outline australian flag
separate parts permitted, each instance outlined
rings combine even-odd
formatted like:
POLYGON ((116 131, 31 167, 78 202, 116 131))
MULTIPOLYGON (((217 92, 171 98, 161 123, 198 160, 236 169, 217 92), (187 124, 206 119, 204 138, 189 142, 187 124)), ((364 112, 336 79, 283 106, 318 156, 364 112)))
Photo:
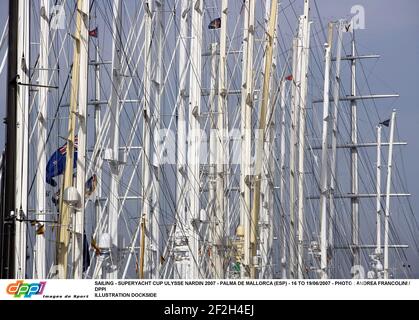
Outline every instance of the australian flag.
MULTIPOLYGON (((53 178, 60 175, 64 173, 66 161, 67 144, 65 144, 59 148, 53 153, 48 162, 46 168, 46 182, 54 187, 58 184, 53 178)), ((77 162, 77 137, 75 143, 75 147, 74 160, 73 167, 76 168, 77 162)))

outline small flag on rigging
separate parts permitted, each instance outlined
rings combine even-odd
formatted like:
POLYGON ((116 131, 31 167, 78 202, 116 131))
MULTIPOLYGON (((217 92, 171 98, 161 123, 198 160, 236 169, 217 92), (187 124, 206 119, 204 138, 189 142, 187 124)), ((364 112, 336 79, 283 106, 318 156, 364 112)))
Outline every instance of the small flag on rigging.
POLYGON ((213 20, 209 23, 208 28, 209 29, 219 29, 221 26, 221 18, 217 18, 213 20))
POLYGON ((381 125, 385 125, 383 126, 389 127, 390 123, 390 119, 388 119, 379 123, 381 125))
POLYGON ((90 37, 94 37, 97 38, 98 36, 98 27, 97 27, 94 29, 89 31, 89 35, 90 37))
MULTIPOLYGON (((58 184, 56 182, 53 178, 60 175, 64 173, 66 161, 67 143, 66 143, 55 151, 50 158, 47 164, 46 169, 46 182, 54 187, 58 184)), ((76 168, 77 162, 77 136, 75 140, 75 145, 74 160, 73 167, 76 168)))
POLYGON ((293 79, 293 75, 291 74, 286 77, 284 78, 288 81, 292 81, 293 79))

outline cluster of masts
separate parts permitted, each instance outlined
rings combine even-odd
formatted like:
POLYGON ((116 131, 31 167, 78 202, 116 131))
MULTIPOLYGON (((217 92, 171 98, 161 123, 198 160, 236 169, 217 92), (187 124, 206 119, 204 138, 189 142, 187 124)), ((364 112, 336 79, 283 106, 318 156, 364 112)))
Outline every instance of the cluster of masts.
POLYGON ((143 14, 140 30, 132 28, 125 39, 122 0, 112 0, 111 40, 112 60, 106 64, 92 41, 90 0, 77 0, 71 80, 66 141, 66 164, 61 181, 56 223, 49 229, 39 229, 48 224, 46 175, 48 130, 46 119, 51 81, 49 51, 53 31, 50 27, 50 0, 40 0, 43 16, 40 20, 39 56, 37 60, 38 83, 31 83, 29 71, 29 0, 10 1, 9 79, 13 78, 8 89, 7 143, 2 172, 2 227, 1 231, 2 277, 24 278, 29 275, 27 256, 30 221, 36 221, 38 227, 32 257, 34 278, 121 278, 136 276, 142 278, 326 278, 336 276, 332 271, 336 258, 336 199, 347 197, 351 203, 351 233, 348 247, 354 274, 362 264, 361 251, 371 252, 369 277, 386 278, 390 276, 389 249, 405 247, 389 244, 390 197, 408 195, 391 193, 392 157, 394 143, 395 112, 383 124, 391 129, 389 143, 381 141, 382 124, 377 126, 377 142, 366 144, 358 143, 357 101, 396 97, 397 95, 359 95, 356 90, 356 74, 357 60, 377 57, 356 55, 354 30, 350 31, 352 47, 351 56, 342 56, 343 37, 353 22, 341 20, 330 23, 324 51, 323 99, 312 103, 323 104, 321 145, 310 149, 321 151, 316 217, 318 236, 309 238, 305 205, 308 200, 306 176, 307 124, 311 29, 309 0, 304 0, 304 10, 298 21, 297 35, 292 40, 291 66, 279 71, 278 45, 280 1, 265 0, 261 70, 255 70, 256 0, 245 0, 241 11, 244 17, 242 43, 241 54, 241 84, 238 92, 232 93, 228 69, 232 50, 228 35, 229 18, 235 20, 227 0, 222 0, 219 17, 209 25, 219 34, 218 41, 210 43, 209 54, 203 50, 205 4, 204 0, 178 0, 174 9, 177 26, 176 51, 171 57, 170 66, 165 65, 165 43, 169 42, 165 27, 170 4, 163 0, 144 1, 141 5, 143 14), (177 87, 175 105, 176 137, 176 168, 173 180, 175 195, 168 229, 164 229, 164 203, 168 201, 165 171, 159 160, 169 147, 156 138, 154 129, 162 129, 168 71, 177 59, 177 87), (28 165, 35 165, 29 161, 29 111, 31 86, 36 89, 38 108, 36 120, 36 180, 35 218, 30 217, 28 207, 28 165), (376 189, 375 194, 361 194, 358 185, 358 148, 377 146, 376 189), (128 183, 127 191, 136 175, 141 177, 140 195, 131 198, 139 203, 129 247, 121 244, 123 207, 129 199, 128 191, 122 195, 121 182, 128 183), (376 245, 360 244, 359 201, 364 197, 376 197, 376 245), (351 156, 351 192, 347 195, 337 194, 337 148, 349 148, 351 156), (342 101, 350 101, 351 127, 350 145, 338 145, 338 115, 342 101), (240 137, 237 196, 233 196, 232 140, 229 136, 233 118, 239 119, 240 137), (202 83, 209 83, 207 123, 210 131, 207 165, 201 164, 204 90, 202 83), (126 75, 133 67, 139 70, 141 80, 140 99, 129 101, 126 97, 132 82, 126 75), (349 60, 351 67, 351 95, 341 97, 341 60, 349 60), (134 102, 138 109, 133 118, 129 134, 121 140, 122 114, 126 105, 134 102), (109 99, 101 103, 101 71, 107 64, 111 66, 109 99), (388 145, 386 188, 383 194, 381 184, 381 148, 388 145), (85 190, 87 178, 94 172, 98 180, 91 207, 85 190), (57 243, 52 267, 47 265, 46 232, 57 243), (123 179, 129 153, 141 152, 133 168, 139 171, 123 179), (95 100, 88 102, 88 66, 94 66, 95 100), (94 105, 93 138, 88 136, 88 105, 94 105), (229 95, 240 95, 238 113, 229 109, 229 95), (131 43, 142 47, 138 58, 127 52, 131 43), (139 129, 142 142, 137 148, 132 144, 139 129), (89 209, 95 212, 94 222, 87 219, 89 209), (95 48, 96 59, 89 62, 89 53, 95 48), (87 141, 94 141, 94 149, 87 152, 87 141), (104 181, 108 181, 109 193, 104 197, 104 181), (94 231, 85 237, 88 223, 94 231), (108 106, 103 116, 101 104, 108 106), (211 72, 202 73, 205 64, 211 72), (332 54, 336 42, 336 58, 332 54))

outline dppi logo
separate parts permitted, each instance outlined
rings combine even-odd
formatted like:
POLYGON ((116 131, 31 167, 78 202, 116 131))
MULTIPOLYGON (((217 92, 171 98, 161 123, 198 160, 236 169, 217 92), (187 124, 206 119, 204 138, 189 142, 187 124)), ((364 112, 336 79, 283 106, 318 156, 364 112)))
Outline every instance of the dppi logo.
POLYGON ((15 283, 12 283, 8 285, 7 289, 6 289, 8 294, 13 295, 18 298, 22 297, 27 298, 31 298, 33 294, 34 295, 41 295, 43 292, 45 288, 46 282, 32 283, 24 283, 24 282, 20 280, 15 283))

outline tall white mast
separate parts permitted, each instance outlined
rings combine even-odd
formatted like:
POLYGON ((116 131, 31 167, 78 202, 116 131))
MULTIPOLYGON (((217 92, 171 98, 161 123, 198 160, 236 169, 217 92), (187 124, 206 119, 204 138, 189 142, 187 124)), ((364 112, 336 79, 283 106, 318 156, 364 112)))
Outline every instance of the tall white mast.
POLYGON ((254 188, 252 208, 251 235, 250 243, 252 256, 251 257, 251 263, 250 274, 251 278, 256 278, 258 273, 257 269, 259 264, 258 259, 258 230, 260 206, 260 200, 262 172, 262 166, 264 155, 264 143, 266 131, 266 127, 270 86, 273 52, 277 20, 278 0, 272 0, 271 3, 268 29, 266 33, 266 48, 264 60, 264 73, 262 93, 262 98, 259 113, 259 128, 257 136, 256 149, 255 174, 254 188))
POLYGON ((58 279, 64 279, 68 277, 68 256, 69 248, 71 219, 77 206, 82 206, 80 196, 78 203, 74 203, 77 190, 74 189, 73 166, 75 156, 76 134, 75 135, 78 110, 77 110, 80 75, 80 67, 81 31, 81 26, 84 22, 83 17, 83 0, 77 0, 76 24, 74 37, 74 42, 72 75, 70 94, 70 102, 66 151, 66 162, 61 192, 59 211, 59 228, 57 257, 58 269, 58 279))
POLYGON ((110 168, 110 187, 108 211, 108 229, 110 240, 110 262, 106 271, 106 278, 118 278, 118 259, 119 254, 118 241, 118 225, 119 197, 119 145, 120 101, 119 97, 121 85, 121 70, 122 48, 122 22, 121 17, 122 11, 121 0, 113 0, 113 11, 112 30, 113 34, 112 51, 112 76, 111 78, 112 88, 110 100, 111 116, 110 139, 110 148, 108 156, 110 168))
POLYGON ((286 91, 286 84, 285 79, 281 79, 280 90, 280 113, 281 121, 280 126, 281 130, 280 137, 281 137, 280 144, 280 168, 279 172, 280 190, 280 224, 281 232, 280 230, 281 240, 281 249, 280 253, 281 257, 280 263, 281 267, 281 278, 286 280, 287 276, 287 244, 286 223, 285 198, 285 155, 286 141, 285 137, 286 123, 286 112, 285 107, 286 91))
POLYGON ((226 123, 225 119, 228 117, 227 100, 227 83, 226 79, 227 57, 227 34, 228 0, 222 0, 221 11, 220 46, 219 68, 218 97, 217 137, 217 144, 216 148, 217 152, 217 166, 216 187, 217 191, 216 196, 216 232, 217 236, 216 243, 216 249, 214 253, 214 258, 217 272, 216 277, 219 278, 224 278, 223 257, 224 244, 223 241, 225 230, 224 226, 226 215, 226 210, 225 200, 226 194, 225 190, 226 184, 226 158, 228 145, 226 123))
POLYGON ((241 270, 241 277, 246 276, 245 268, 250 267, 250 232, 251 210, 251 166, 251 119, 253 104, 253 58, 254 36, 254 22, 255 0, 246 0, 244 7, 244 24, 243 47, 242 87, 241 104, 241 130, 242 134, 241 155, 241 169, 240 192, 240 223, 244 230, 243 258, 241 270))
POLYGON ((298 158, 298 230, 297 234, 298 238, 297 248, 298 264, 298 278, 304 278, 303 274, 304 264, 303 266, 304 248, 303 244, 304 236, 304 203, 305 199, 304 194, 304 164, 305 146, 306 114, 307 94, 308 72, 308 68, 310 44, 310 32, 309 13, 310 7, 309 0, 304 0, 304 13, 301 21, 302 25, 301 54, 299 62, 301 66, 300 75, 300 108, 299 117, 298 158))
MULTIPOLYGON (((152 66, 151 52, 152 44, 152 2, 148 1, 144 5, 145 42, 144 51, 144 99, 143 104, 144 108, 143 121, 143 134, 142 177, 143 179, 142 184, 143 210, 141 219, 146 226, 150 226, 150 221, 152 221, 151 212, 151 146, 151 119, 152 115, 151 96, 152 76, 151 72, 152 66)), ((140 247, 140 251, 145 252, 144 259, 146 261, 139 261, 139 264, 148 266, 151 265, 151 260, 149 256, 149 251, 150 245, 147 241, 143 241, 140 247)), ((141 232, 149 233, 150 231, 147 227, 143 227, 141 232)), ((146 271, 145 278, 150 277, 149 268, 146 271)), ((141 279, 144 274, 140 274, 141 279)))
MULTIPOLYGON (((46 176, 46 155, 45 151, 47 131, 46 120, 48 101, 48 72, 49 64, 48 60, 49 52, 49 25, 48 21, 49 13, 49 0, 41 0, 40 7, 44 14, 41 15, 40 22, 39 67, 39 76, 38 103, 39 108, 38 115, 38 133, 37 156, 38 169, 36 179, 37 193, 36 206, 37 216, 41 225, 45 225, 46 209, 46 190, 45 186, 46 176)), ((33 276, 34 278, 43 279, 46 277, 46 269, 45 232, 37 232, 36 239, 33 276)))
POLYGON ((188 168, 189 192, 189 219, 188 223, 189 233, 189 243, 191 254, 189 278, 198 278, 199 274, 199 247, 198 231, 199 229, 198 222, 200 211, 200 195, 199 191, 200 187, 200 142, 201 138, 200 125, 201 99, 201 82, 202 38, 203 1, 197 0, 193 2, 192 9, 191 36, 191 45, 190 58, 191 62, 189 104, 189 146, 188 155, 189 164, 188 168))
POLYGON ((387 171, 386 190, 385 208, 384 225, 384 278, 388 280, 389 274, 389 255, 388 251, 389 247, 389 232, 390 204, 390 194, 391 188, 392 168, 393 147, 394 137, 394 131, 396 112, 394 109, 391 116, 389 144, 388 157, 387 171))
POLYGON ((174 277, 185 278, 187 270, 185 263, 186 256, 190 257, 191 253, 187 244, 187 236, 185 233, 185 227, 187 226, 186 207, 186 179, 187 145, 186 143, 187 139, 186 110, 187 106, 186 87, 189 65, 187 58, 189 41, 188 39, 190 10, 190 0, 181 0, 181 9, 179 42, 179 91, 177 108, 177 164, 176 179, 177 183, 176 188, 176 214, 177 222, 175 238, 178 245, 178 251, 182 248, 186 249, 179 253, 179 259, 176 259, 174 277))
POLYGON ((333 112, 331 115, 332 128, 331 135, 331 169, 330 180, 329 209, 330 215, 328 231, 328 242, 331 249, 333 250, 334 241, 333 239, 334 225, 335 209, 334 196, 336 181, 336 174, 337 146, 337 136, 338 114, 340 84, 341 59, 343 39, 342 38, 343 35, 344 21, 340 20, 337 25, 338 29, 337 47, 336 51, 335 70, 335 75, 333 91, 333 112))
MULTIPOLYGON (((95 101, 98 103, 95 105, 94 116, 94 141, 98 141, 102 129, 101 112, 101 106, 98 102, 100 101, 101 97, 101 72, 100 55, 99 42, 96 46, 95 71, 95 101)), ((102 224, 102 215, 103 215, 101 202, 102 192, 102 159, 100 158, 98 162, 96 171, 97 179, 97 184, 95 198, 95 213, 96 221, 95 225, 97 229, 95 236, 96 241, 101 238, 102 232, 102 228, 100 227, 102 224)), ((103 259, 103 257, 98 259, 99 260, 103 259)), ((101 262, 99 263, 102 265, 104 264, 101 262)))
MULTIPOLYGON (((376 263, 380 263, 382 253, 381 242, 381 216, 382 212, 381 207, 381 134, 382 128, 381 124, 377 126, 377 152, 376 175, 376 242, 375 257, 376 263)), ((377 271, 376 277, 380 277, 377 271)), ((378 271, 380 270, 375 270, 378 271)))
POLYGON ((320 246, 321 256, 319 276, 324 279, 328 277, 327 272, 327 207, 328 185, 327 181, 328 171, 328 140, 329 108, 329 94, 330 80, 331 58, 331 51, 333 32, 333 24, 329 23, 328 41, 325 45, 325 64, 324 87, 323 121, 322 140, 321 166, 320 181, 320 219, 321 223, 320 230, 320 246))
MULTIPOLYGON (((209 193, 208 206, 210 221, 210 242, 213 249, 212 252, 216 252, 217 248, 217 241, 219 237, 217 234, 218 230, 217 226, 216 201, 216 194, 217 156, 217 140, 218 138, 216 134, 217 123, 216 112, 217 112, 216 107, 217 75, 217 51, 218 43, 211 43, 210 49, 211 59, 210 91, 209 102, 210 124, 210 133, 209 170, 209 193)), ((219 276, 220 271, 223 267, 218 264, 223 261, 217 257, 217 261, 212 261, 211 266, 212 277, 214 278, 219 276)))
POLYGON ((78 147, 77 170, 77 178, 76 187, 80 195, 80 205, 75 212, 73 223, 74 236, 73 237, 73 271, 75 279, 81 279, 83 271, 83 245, 85 205, 85 192, 86 170, 86 146, 87 124, 87 105, 88 63, 89 25, 89 0, 83 0, 81 7, 82 22, 80 25, 79 36, 80 64, 78 102, 78 120, 79 125, 78 132, 78 147))
POLYGON ((159 271, 161 251, 160 246, 160 198, 161 182, 159 178, 160 174, 160 159, 162 158, 161 149, 160 133, 161 125, 162 104, 161 102, 163 86, 162 68, 163 64, 163 33, 164 23, 163 18, 164 0, 155 1, 156 15, 156 20, 155 24, 154 37, 156 45, 156 59, 153 59, 154 65, 153 90, 153 105, 154 110, 152 118, 153 123, 153 127, 155 131, 154 135, 154 151, 152 177, 153 178, 152 187, 154 191, 152 195, 152 199, 153 217, 151 222, 152 228, 151 244, 152 264, 152 278, 159 278, 159 271))
POLYGON ((295 164, 297 140, 296 134, 298 123, 298 96, 297 87, 299 77, 298 64, 298 38, 293 38, 293 56, 292 75, 293 79, 292 86, 291 109, 290 141, 290 161, 289 194, 289 202, 290 226, 288 246, 289 246, 289 262, 288 266, 290 278, 296 278, 295 267, 295 262, 296 258, 295 251, 295 164))
POLYGON ((17 125, 16 132, 16 159, 15 176, 16 180, 15 185, 15 213, 16 217, 15 232, 15 279, 26 279, 26 253, 27 231, 27 222, 25 221, 28 217, 28 205, 27 201, 28 189, 28 173, 29 111, 29 67, 30 62, 29 51, 29 27, 30 5, 29 0, 18 0, 18 30, 10 30, 10 32, 18 32, 17 63, 17 81, 18 83, 16 96, 17 106, 16 121, 17 125))
MULTIPOLYGON (((352 266, 359 266, 360 264, 359 232, 359 212, 358 183, 358 152, 357 145, 358 141, 357 134, 357 100, 353 99, 351 102, 351 143, 353 146, 351 149, 351 192, 353 196, 351 199, 352 214, 351 212, 352 224, 352 235, 351 237, 353 257, 352 266)), ((356 57, 355 38, 355 31, 352 32, 352 50, 351 73, 351 94, 354 98, 356 95, 356 62, 355 55, 356 57)))
MULTIPOLYGON (((260 269, 259 278, 273 278, 273 257, 274 251, 273 242, 276 219, 274 219, 274 182, 275 178, 274 171, 274 161, 275 147, 274 143, 275 135, 275 122, 274 109, 272 106, 267 115, 267 125, 266 136, 264 144, 265 155, 266 159, 263 164, 263 169, 261 187, 262 203, 261 203, 260 232, 259 236, 260 240, 260 260, 261 264, 260 269)), ((270 83, 271 88, 276 88, 277 83, 275 77, 277 65, 276 56, 276 41, 274 41, 273 46, 272 69, 270 83)), ((270 4, 270 0, 265 1, 265 28, 268 29, 269 24, 270 4)), ((268 105, 272 105, 276 100, 277 90, 271 90, 268 100, 268 105)), ((276 33, 274 37, 276 38, 276 33)))

